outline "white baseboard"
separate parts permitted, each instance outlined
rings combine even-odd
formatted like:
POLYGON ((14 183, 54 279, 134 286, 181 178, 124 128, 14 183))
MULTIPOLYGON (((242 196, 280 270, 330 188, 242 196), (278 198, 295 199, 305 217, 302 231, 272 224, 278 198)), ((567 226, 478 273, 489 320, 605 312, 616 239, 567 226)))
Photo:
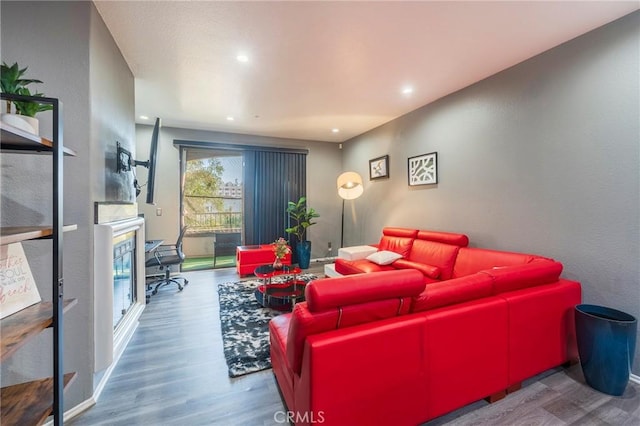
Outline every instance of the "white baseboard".
POLYGON ((75 417, 92 407, 96 404, 97 400, 92 396, 92 397, 86 400, 72 408, 68 410, 64 413, 64 420, 65 422, 75 417))
MULTIPOLYGON (((93 396, 70 409, 64 412, 63 418, 65 422, 75 417, 90 408, 96 404, 96 401, 93 396)), ((53 426, 54 422, 51 420, 43 424, 45 426, 53 426)))
POLYGON ((636 384, 640 384, 640 376, 634 375, 635 374, 630 374, 630 381, 636 383, 636 384))

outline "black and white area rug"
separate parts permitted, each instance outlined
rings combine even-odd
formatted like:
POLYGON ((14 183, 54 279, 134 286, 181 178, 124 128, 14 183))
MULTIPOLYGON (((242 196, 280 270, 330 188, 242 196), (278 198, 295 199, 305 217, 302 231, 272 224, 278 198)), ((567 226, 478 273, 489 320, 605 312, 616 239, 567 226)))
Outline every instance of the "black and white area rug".
MULTIPOLYGON (((224 353, 228 368, 230 377, 236 377, 270 368, 269 338, 268 323, 272 318, 284 312, 262 307, 256 300, 254 293, 257 287, 261 284, 260 280, 243 281, 222 283, 218 285, 221 324, 224 353)), ((318 278, 312 274, 302 274, 297 277, 307 282, 318 278)), ((276 277, 271 282, 276 283, 281 281, 276 277)))

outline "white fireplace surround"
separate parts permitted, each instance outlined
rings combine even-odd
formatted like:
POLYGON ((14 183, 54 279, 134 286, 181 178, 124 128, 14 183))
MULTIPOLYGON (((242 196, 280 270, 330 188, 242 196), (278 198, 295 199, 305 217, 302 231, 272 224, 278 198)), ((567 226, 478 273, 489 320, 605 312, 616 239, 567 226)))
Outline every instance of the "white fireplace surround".
POLYGON ((94 372, 98 372, 112 366, 113 362, 119 358, 138 325, 138 320, 145 306, 145 250, 144 219, 135 217, 124 220, 98 224, 94 225, 94 372), (113 242, 114 238, 132 231, 136 232, 135 269, 137 299, 126 315, 114 330, 113 323, 114 286, 113 267, 114 258, 113 251, 114 246, 113 242))

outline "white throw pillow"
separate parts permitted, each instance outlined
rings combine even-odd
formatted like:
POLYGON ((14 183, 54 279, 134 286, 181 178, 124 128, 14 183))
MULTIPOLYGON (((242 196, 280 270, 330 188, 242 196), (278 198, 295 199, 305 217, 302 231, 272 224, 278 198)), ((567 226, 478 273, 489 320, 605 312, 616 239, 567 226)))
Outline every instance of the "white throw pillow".
POLYGON ((391 251, 379 251, 366 257, 366 259, 379 265, 388 265, 401 258, 402 258, 402 255, 391 251))

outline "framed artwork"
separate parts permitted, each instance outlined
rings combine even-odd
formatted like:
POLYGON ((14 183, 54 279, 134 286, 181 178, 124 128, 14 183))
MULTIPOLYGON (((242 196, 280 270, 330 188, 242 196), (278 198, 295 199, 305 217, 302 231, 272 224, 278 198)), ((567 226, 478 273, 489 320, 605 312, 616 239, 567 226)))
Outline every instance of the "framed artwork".
POLYGON ((409 186, 425 185, 438 183, 437 166, 437 152, 433 152, 431 153, 425 154, 408 158, 408 182, 409 186))
POLYGON ((372 180, 389 177, 389 157, 390 156, 387 155, 370 160, 369 159, 370 180, 372 180))
POLYGON ((6 245, 0 246, 0 286, 2 290, 2 296, 0 299, 0 318, 4 318, 25 308, 41 301, 37 287, 21 243, 18 242, 6 245))

